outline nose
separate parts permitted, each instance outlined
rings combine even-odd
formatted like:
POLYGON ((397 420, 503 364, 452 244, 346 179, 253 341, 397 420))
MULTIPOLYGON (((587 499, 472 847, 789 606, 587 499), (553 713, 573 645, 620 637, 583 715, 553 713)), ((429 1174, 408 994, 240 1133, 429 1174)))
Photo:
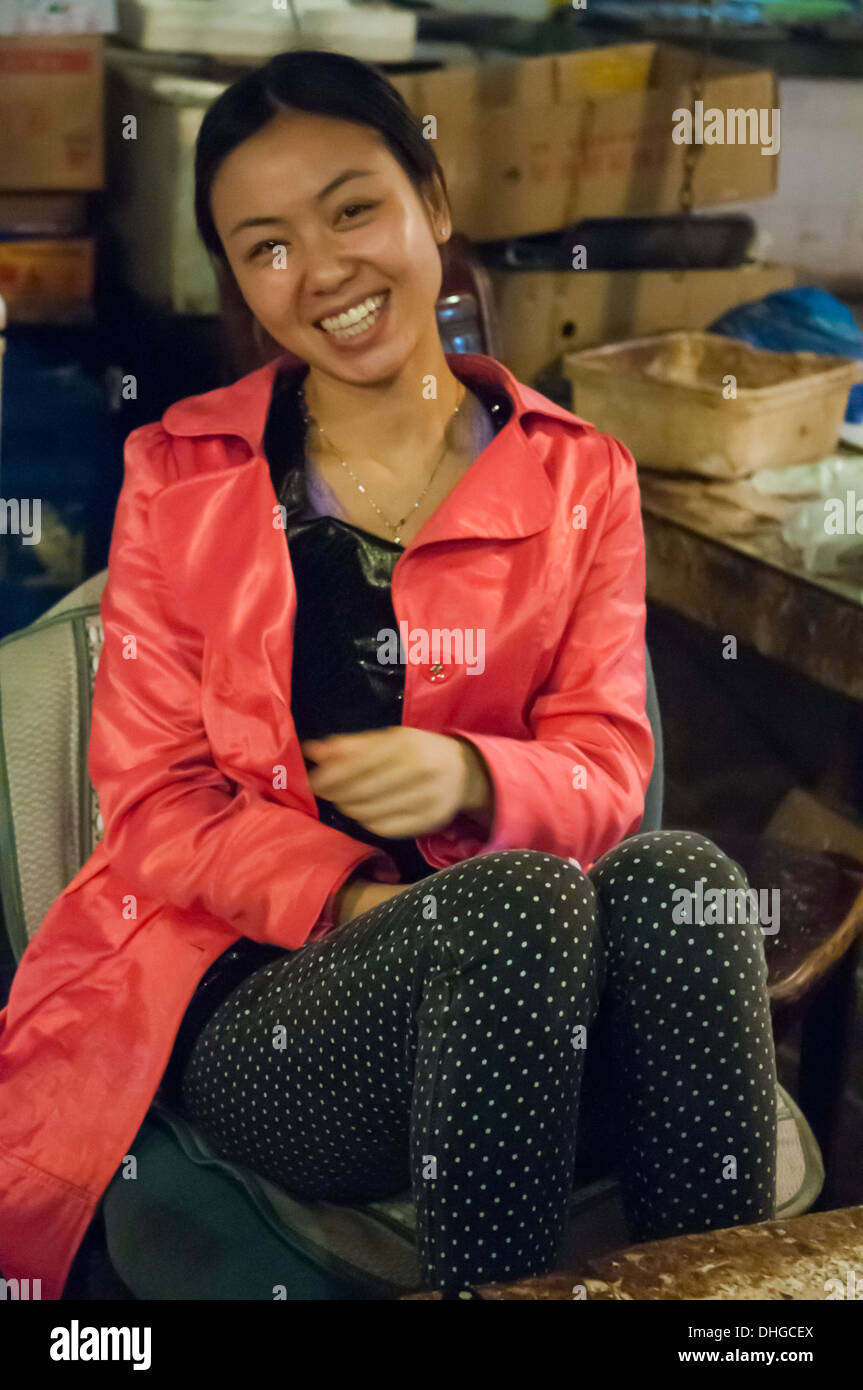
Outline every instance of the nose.
POLYGON ((353 269, 344 253, 344 249, 324 232, 304 249, 303 268, 303 278, 313 315, 315 300, 328 300, 353 273, 353 269))

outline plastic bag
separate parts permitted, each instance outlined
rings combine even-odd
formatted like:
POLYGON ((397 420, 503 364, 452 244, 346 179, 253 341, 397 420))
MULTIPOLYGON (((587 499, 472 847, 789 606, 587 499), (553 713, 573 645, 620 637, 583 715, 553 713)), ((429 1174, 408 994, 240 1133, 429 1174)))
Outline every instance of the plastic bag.
POLYGON ((863 457, 851 454, 833 454, 811 463, 775 469, 763 469, 754 474, 748 481, 759 493, 790 498, 827 498, 849 489, 856 490, 863 498, 863 457))
POLYGON ((863 527, 863 512, 856 512, 853 493, 846 498, 826 499, 807 502, 795 510, 782 527, 782 535, 787 544, 800 553, 804 568, 811 573, 825 575, 863 586, 863 530, 859 533, 852 529, 856 514, 857 524, 863 527), (832 510, 828 513, 828 503, 833 503, 832 510))
MULTIPOLYGON (((743 340, 756 347, 776 351, 806 351, 850 357, 863 361, 863 332, 848 307, 826 291, 813 287, 800 287, 773 292, 759 300, 736 306, 722 315, 709 326, 708 331, 743 340)), ((852 423, 863 422, 863 382, 854 384, 850 390, 845 420, 852 423)))
POLYGON ((763 470, 750 480, 759 492, 803 500, 782 523, 781 533, 785 542, 801 555, 803 567, 811 573, 834 577, 857 584, 863 583, 863 456, 833 455, 812 464, 776 470, 763 470))

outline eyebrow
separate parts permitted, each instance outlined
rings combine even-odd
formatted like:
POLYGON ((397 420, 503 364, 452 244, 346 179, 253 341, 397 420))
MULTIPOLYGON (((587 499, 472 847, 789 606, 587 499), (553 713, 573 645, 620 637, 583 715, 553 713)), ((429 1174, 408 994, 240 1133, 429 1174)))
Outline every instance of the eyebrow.
MULTIPOLYGON (((315 195, 315 201, 319 203, 344 183, 355 178, 368 176, 374 174, 374 170, 349 169, 342 172, 315 195)), ((268 225, 284 220, 274 216, 261 216, 248 218, 241 221, 233 228, 229 235, 233 236, 239 231, 245 228, 268 225)))

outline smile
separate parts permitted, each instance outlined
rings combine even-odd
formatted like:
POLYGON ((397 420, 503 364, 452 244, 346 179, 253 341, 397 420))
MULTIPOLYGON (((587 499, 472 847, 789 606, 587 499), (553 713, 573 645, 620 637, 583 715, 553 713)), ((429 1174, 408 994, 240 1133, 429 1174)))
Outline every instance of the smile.
POLYGON ((371 296, 338 315, 321 319, 316 326, 333 337, 339 339, 347 339, 359 336, 369 331, 376 321, 380 311, 388 297, 389 291, 371 296))

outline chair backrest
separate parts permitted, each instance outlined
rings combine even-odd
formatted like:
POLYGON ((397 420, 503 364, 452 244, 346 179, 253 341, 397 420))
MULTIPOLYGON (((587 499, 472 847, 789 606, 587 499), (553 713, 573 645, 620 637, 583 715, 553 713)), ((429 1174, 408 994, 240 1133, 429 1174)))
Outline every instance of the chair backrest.
POLYGON ((96 793, 89 779, 87 765, 93 680, 103 637, 99 604, 108 571, 103 570, 76 588, 34 622, 0 641, 0 888, 7 934, 17 961, 54 901, 79 871, 103 835, 96 793))
POLYGON ((646 793, 644 814, 638 832, 656 831, 662 828, 663 803, 664 799, 664 744, 660 710, 649 649, 645 645, 646 683, 646 711, 654 738, 655 750, 654 765, 646 793))

